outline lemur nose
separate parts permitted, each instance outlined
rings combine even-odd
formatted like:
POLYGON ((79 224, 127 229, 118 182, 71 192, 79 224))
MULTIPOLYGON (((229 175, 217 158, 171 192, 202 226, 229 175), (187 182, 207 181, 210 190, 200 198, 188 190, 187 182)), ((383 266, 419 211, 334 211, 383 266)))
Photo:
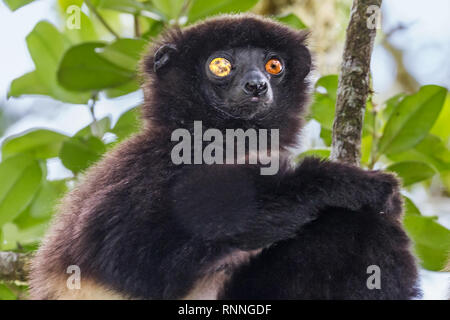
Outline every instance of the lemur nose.
POLYGON ((244 87, 244 91, 248 94, 250 94, 256 96, 260 96, 266 93, 268 89, 268 86, 266 81, 261 79, 252 79, 248 81, 247 81, 244 87))

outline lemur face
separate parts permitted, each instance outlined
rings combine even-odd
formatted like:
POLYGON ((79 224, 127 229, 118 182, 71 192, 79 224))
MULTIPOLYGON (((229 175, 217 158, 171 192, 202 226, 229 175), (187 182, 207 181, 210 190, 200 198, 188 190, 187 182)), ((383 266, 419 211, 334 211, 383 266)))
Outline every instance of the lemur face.
POLYGON ((303 112, 307 106, 309 83, 307 76, 311 68, 311 56, 306 46, 307 32, 293 29, 270 20, 247 15, 243 16, 230 16, 211 19, 197 25, 166 33, 154 46, 143 63, 143 71, 148 80, 143 87, 147 95, 147 106, 144 113, 152 121, 158 118, 158 123, 173 123, 173 127, 186 127, 194 121, 201 120, 205 126, 218 129, 237 128, 269 128, 280 129, 281 140, 289 144, 295 140, 294 134, 301 125, 303 112))
POLYGON ((216 108, 232 117, 244 119, 262 118, 269 113, 280 97, 280 92, 279 87, 283 85, 283 81, 286 67, 283 59, 279 53, 259 48, 249 47, 217 51, 210 55, 204 64, 204 71, 206 80, 204 92, 205 98, 209 100, 212 107, 216 108))

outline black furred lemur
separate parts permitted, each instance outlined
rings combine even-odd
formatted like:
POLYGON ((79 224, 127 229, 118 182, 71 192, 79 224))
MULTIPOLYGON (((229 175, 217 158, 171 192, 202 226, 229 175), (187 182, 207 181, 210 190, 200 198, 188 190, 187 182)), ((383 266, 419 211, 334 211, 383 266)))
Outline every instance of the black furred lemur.
POLYGON ((307 34, 265 18, 252 15, 227 15, 210 19, 185 29, 166 32, 159 42, 153 44, 142 63, 144 100, 142 115, 144 125, 140 132, 118 146, 86 173, 82 183, 67 195, 32 264, 30 292, 32 299, 410 299, 418 296, 416 263, 410 252, 410 243, 401 225, 402 206, 398 182, 392 175, 378 171, 367 171, 344 164, 307 158, 296 166, 290 165, 288 148, 295 144, 307 104, 309 83, 307 77, 311 68, 311 56, 305 44, 307 34), (263 175, 260 171, 261 164, 175 164, 170 155, 176 143, 171 134, 179 127, 194 132, 194 121, 201 121, 203 129, 214 128, 224 133, 227 129, 279 129, 279 168, 275 175, 263 175), (67 267, 77 265, 81 273, 81 288, 67 287, 67 267), (380 269, 380 288, 368 288, 368 268, 375 265, 380 269))

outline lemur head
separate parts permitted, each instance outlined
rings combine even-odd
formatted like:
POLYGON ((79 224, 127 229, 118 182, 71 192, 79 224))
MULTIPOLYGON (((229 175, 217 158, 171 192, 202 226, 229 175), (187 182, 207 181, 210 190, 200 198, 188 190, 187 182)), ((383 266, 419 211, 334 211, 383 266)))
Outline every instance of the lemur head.
POLYGON ((143 71, 147 80, 144 85, 146 104, 143 115, 150 119, 182 126, 195 120, 201 120, 207 126, 217 128, 277 128, 296 132, 301 122, 300 116, 305 107, 305 99, 308 83, 305 79, 311 68, 311 56, 305 45, 307 32, 295 30, 269 19, 247 14, 243 15, 227 15, 213 18, 187 28, 168 31, 151 49, 143 64, 143 71))

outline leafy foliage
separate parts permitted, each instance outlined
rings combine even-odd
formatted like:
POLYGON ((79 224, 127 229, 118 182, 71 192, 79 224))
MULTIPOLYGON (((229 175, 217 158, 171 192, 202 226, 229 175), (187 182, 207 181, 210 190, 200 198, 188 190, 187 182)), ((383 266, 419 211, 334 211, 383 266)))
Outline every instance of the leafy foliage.
POLYGON ((223 13, 230 13, 243 12, 248 10, 254 6, 259 0, 219 0, 215 1, 203 0, 194 0, 192 6, 189 11, 188 16, 188 22, 194 22, 212 15, 223 13))
POLYGON ((36 0, 4 0, 5 4, 10 8, 10 10, 14 11, 36 0))
MULTIPOLYGON (((90 42, 71 47, 65 54, 60 64, 58 72, 58 80, 60 84, 68 90, 77 91, 94 91, 118 86, 132 80, 134 76, 134 72, 118 66, 112 63, 106 58, 95 51, 104 48, 106 44, 98 42, 90 42)), ((106 51, 106 48, 104 52, 111 54, 115 50, 106 51)))
MULTIPOLYGON (((250 10, 258 0, 195 0, 187 2, 183 0, 57 0, 64 20, 69 19, 73 13, 66 12, 73 5, 87 9, 80 12, 80 29, 65 27, 60 29, 46 21, 39 22, 25 39, 36 69, 12 81, 7 96, 44 95, 66 103, 81 104, 93 108, 100 93, 110 98, 122 96, 139 90, 138 63, 147 43, 168 27, 175 24, 184 26, 218 13, 232 13, 250 10), (135 19, 135 38, 123 38, 117 14, 132 15, 135 19)), ((109 118, 97 119, 71 137, 51 130, 36 129, 5 139, 1 148, 2 158, 0 165, 0 250, 34 250, 44 233, 60 199, 84 171, 101 158, 108 149, 136 132, 139 127, 139 107, 134 107, 123 114, 114 125, 109 118), (47 176, 47 164, 57 158, 74 176, 63 180, 49 180, 47 176), (116 137, 115 141, 109 143, 108 135, 116 137)), ((417 93, 410 95, 399 94, 377 107, 368 101, 363 136, 361 165, 367 168, 381 167, 396 173, 402 179, 405 190, 418 183, 428 183, 434 177, 439 176, 450 191, 450 125, 450 97, 446 89, 438 86, 424 86, 417 93)), ((415 243, 415 249, 423 267, 432 270, 441 270, 450 246, 450 232, 431 217, 424 216, 409 198, 405 198, 405 212, 404 225, 415 243)), ((314 155, 325 159, 329 158, 338 82, 338 75, 326 75, 316 82, 310 118, 321 124, 321 138, 326 146, 301 153, 297 158, 314 155)), ((293 13, 273 18, 292 27, 301 29, 307 26, 293 13)), ((14 299, 19 296, 11 287, 0 283, 0 299, 14 299)), ((33 2, 32 0, 2 0, 13 11, 33 2)))
POLYGON ((378 145, 378 152, 382 153, 391 154, 407 150, 416 145, 423 139, 430 130, 438 117, 441 111, 447 93, 447 89, 437 86, 428 85, 423 87, 415 94, 404 98, 395 108, 390 116, 378 145))
MULTIPOLYGON (((368 101, 363 130, 362 151, 361 165, 368 168, 381 167, 396 174, 401 180, 405 189, 417 183, 427 183, 436 175, 447 177, 450 171, 450 157, 448 127, 450 104, 448 103, 449 95, 446 89, 438 86, 427 85, 421 88, 417 93, 410 95, 398 95, 387 100, 382 106, 375 109, 371 101, 368 101), (448 125, 443 125, 445 120, 448 125)), ((405 209, 404 226, 414 242, 416 253, 420 260, 423 268, 440 272, 443 268, 450 248, 450 231, 438 223, 435 218, 424 216, 411 200, 405 198, 405 209)), ((330 75, 320 78, 316 83, 313 103, 311 107, 311 118, 321 123, 321 137, 328 147, 331 143, 331 133, 334 116, 337 85, 338 80, 336 75, 330 75)), ((299 157, 315 154, 322 158, 329 153, 329 149, 315 149, 304 152, 299 157)))
POLYGON ((303 29, 307 28, 307 27, 299 17, 292 13, 290 13, 276 17, 277 20, 293 28, 299 29, 303 29))
POLYGON ((424 162, 416 161, 405 161, 401 162, 397 162, 387 167, 387 170, 394 172, 401 178, 405 187, 418 182, 429 179, 434 176, 435 172, 433 168, 432 168, 424 162))

